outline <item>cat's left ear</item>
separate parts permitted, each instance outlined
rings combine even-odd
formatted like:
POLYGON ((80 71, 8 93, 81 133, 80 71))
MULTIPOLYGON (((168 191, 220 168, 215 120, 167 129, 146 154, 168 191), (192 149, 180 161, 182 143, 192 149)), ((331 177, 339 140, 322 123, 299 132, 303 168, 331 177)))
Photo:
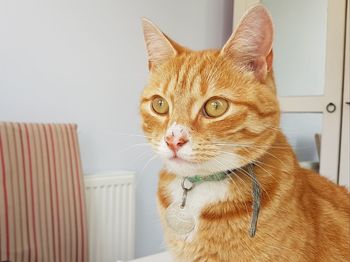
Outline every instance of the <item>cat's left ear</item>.
POLYGON ((185 51, 186 49, 178 44, 167 36, 162 32, 148 19, 142 18, 142 24, 147 51, 148 54, 149 70, 162 64, 168 60, 185 51))
POLYGON ((266 75, 272 68, 272 60, 273 26, 271 17, 266 8, 261 5, 257 5, 248 10, 241 20, 238 26, 222 49, 221 51, 221 55, 225 56, 232 60, 234 64, 243 70, 248 71, 253 71, 257 79, 262 82, 266 79, 266 75))

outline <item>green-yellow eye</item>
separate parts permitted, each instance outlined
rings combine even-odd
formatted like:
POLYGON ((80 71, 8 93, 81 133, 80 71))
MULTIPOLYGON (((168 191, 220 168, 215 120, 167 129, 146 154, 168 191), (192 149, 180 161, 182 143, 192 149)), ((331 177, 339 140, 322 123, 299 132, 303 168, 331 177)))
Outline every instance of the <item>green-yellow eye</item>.
POLYGON ((169 106, 166 100, 163 98, 159 96, 157 96, 153 99, 152 103, 152 107, 155 112, 162 115, 168 113, 169 109, 169 106))
POLYGON ((210 99, 205 103, 204 108, 205 114, 210 117, 218 117, 222 115, 227 111, 228 107, 228 103, 225 99, 217 97, 215 97, 210 99))

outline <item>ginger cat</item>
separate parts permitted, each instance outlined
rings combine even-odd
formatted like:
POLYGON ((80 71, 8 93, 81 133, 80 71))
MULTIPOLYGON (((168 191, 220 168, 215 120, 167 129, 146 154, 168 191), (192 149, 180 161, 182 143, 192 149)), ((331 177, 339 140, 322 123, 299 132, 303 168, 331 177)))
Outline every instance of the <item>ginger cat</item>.
POLYGON ((148 53, 150 74, 149 81, 142 94, 140 109, 143 121, 143 129, 155 151, 164 159, 165 165, 159 176, 158 205, 167 244, 176 261, 350 261, 350 195, 346 189, 309 170, 300 167, 295 155, 280 129, 280 113, 272 67, 273 26, 270 15, 263 6, 258 5, 248 11, 235 31, 221 50, 192 51, 176 43, 158 29, 149 20, 143 20, 144 36, 148 53), (260 209, 255 237, 248 234, 253 218, 252 175, 256 176, 260 189, 260 209))

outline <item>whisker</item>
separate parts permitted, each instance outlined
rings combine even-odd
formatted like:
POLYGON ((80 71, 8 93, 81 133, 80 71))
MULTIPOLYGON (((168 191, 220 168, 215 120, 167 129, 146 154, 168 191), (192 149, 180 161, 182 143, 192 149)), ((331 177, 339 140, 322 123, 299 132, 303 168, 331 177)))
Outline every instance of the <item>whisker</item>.
MULTIPOLYGON (((243 194, 239 187, 237 186, 235 181, 234 180, 230 175, 231 174, 226 173, 226 171, 223 172, 228 176, 228 177, 232 183, 237 189, 238 190, 240 195, 243 197, 243 194)), ((219 165, 222 165, 220 166, 225 167, 219 160, 215 159, 219 165)), ((246 211, 248 214, 248 209, 246 205, 245 201, 243 201, 246 211)), ((235 177, 239 178, 240 177, 235 174, 235 177)))
POLYGON ((146 163, 143 167, 141 171, 140 172, 140 176, 138 177, 143 177, 141 176, 145 173, 143 173, 148 165, 159 156, 157 155, 153 155, 146 163))
POLYGON ((247 144, 231 143, 227 143, 223 142, 217 143, 214 142, 211 144, 216 145, 228 145, 236 147, 242 147, 259 148, 275 148, 284 149, 291 148, 288 146, 282 146, 266 145, 262 144, 262 145, 247 144))
POLYGON ((137 156, 133 158, 133 161, 137 160, 141 158, 149 152, 145 151, 143 152, 137 156))
MULTIPOLYGON (((268 165, 262 162, 257 160, 253 160, 252 163, 259 167, 266 173, 270 176, 277 182, 279 181, 271 174, 273 173, 268 172, 266 169, 262 167, 263 164, 268 165)), ((238 157, 244 161, 247 162, 251 162, 250 159, 247 158, 240 155, 235 154, 230 152, 222 151, 220 152, 222 152, 230 154, 236 157, 238 157)), ((276 168, 274 169, 279 170, 275 167, 272 168, 276 168)))
POLYGON ((124 153, 132 149, 144 146, 150 146, 150 144, 148 143, 136 143, 138 144, 134 144, 130 146, 119 151, 117 152, 120 153, 124 153))
POLYGON ((107 133, 116 135, 132 137, 136 137, 149 138, 158 138, 158 137, 150 135, 142 134, 126 133, 124 133, 112 130, 104 130, 101 132, 107 134, 107 133))
MULTIPOLYGON (((259 148, 255 147, 255 148, 247 146, 243 146, 240 148, 252 149, 252 148, 260 152, 262 152, 262 154, 266 154, 274 158, 280 162, 284 168, 288 168, 282 160, 270 152, 266 150, 259 148)), ((234 154, 237 156, 238 156, 238 154, 234 154)), ((230 152, 225 152, 228 153, 230 152)))
POLYGON ((246 158, 242 156, 232 152, 221 150, 217 150, 217 152, 228 154, 229 154, 235 157, 240 157, 242 159, 247 162, 251 162, 256 163, 254 162, 260 163, 269 167, 273 168, 277 170, 280 170, 274 166, 268 164, 260 161, 258 160, 252 160, 248 158, 246 158))
MULTIPOLYGON (((247 175, 248 175, 248 176, 252 181, 253 183, 255 178, 254 178, 250 175, 252 174, 248 174, 250 173, 248 172, 241 167, 237 168, 235 169, 237 169, 247 175)), ((265 188, 260 184, 261 187, 265 192, 269 197, 269 195, 265 188)), ((241 157, 243 156, 235 155, 241 157)), ((239 177, 238 175, 235 177, 239 177)), ((243 179, 242 182, 244 182, 243 179)), ((247 159, 242 159, 245 160, 247 159)))

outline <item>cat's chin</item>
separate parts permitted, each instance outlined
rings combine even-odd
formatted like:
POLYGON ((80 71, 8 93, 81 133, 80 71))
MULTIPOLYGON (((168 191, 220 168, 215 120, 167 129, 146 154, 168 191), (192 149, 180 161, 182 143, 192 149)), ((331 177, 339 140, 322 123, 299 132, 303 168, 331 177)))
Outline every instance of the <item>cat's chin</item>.
POLYGON ((178 176, 184 177, 188 176, 192 176, 196 175, 205 176, 215 173, 234 169, 239 168, 245 165, 245 163, 243 163, 236 158, 231 155, 233 154, 222 154, 203 162, 193 162, 179 157, 173 158, 168 158, 164 159, 165 166, 168 171, 178 176))
POLYGON ((192 162, 179 157, 172 157, 168 158, 165 158, 164 161, 166 169, 170 172, 178 176, 184 176, 182 177, 188 176, 191 174, 190 173, 195 171, 195 167, 196 163, 198 166, 198 163, 192 162))

